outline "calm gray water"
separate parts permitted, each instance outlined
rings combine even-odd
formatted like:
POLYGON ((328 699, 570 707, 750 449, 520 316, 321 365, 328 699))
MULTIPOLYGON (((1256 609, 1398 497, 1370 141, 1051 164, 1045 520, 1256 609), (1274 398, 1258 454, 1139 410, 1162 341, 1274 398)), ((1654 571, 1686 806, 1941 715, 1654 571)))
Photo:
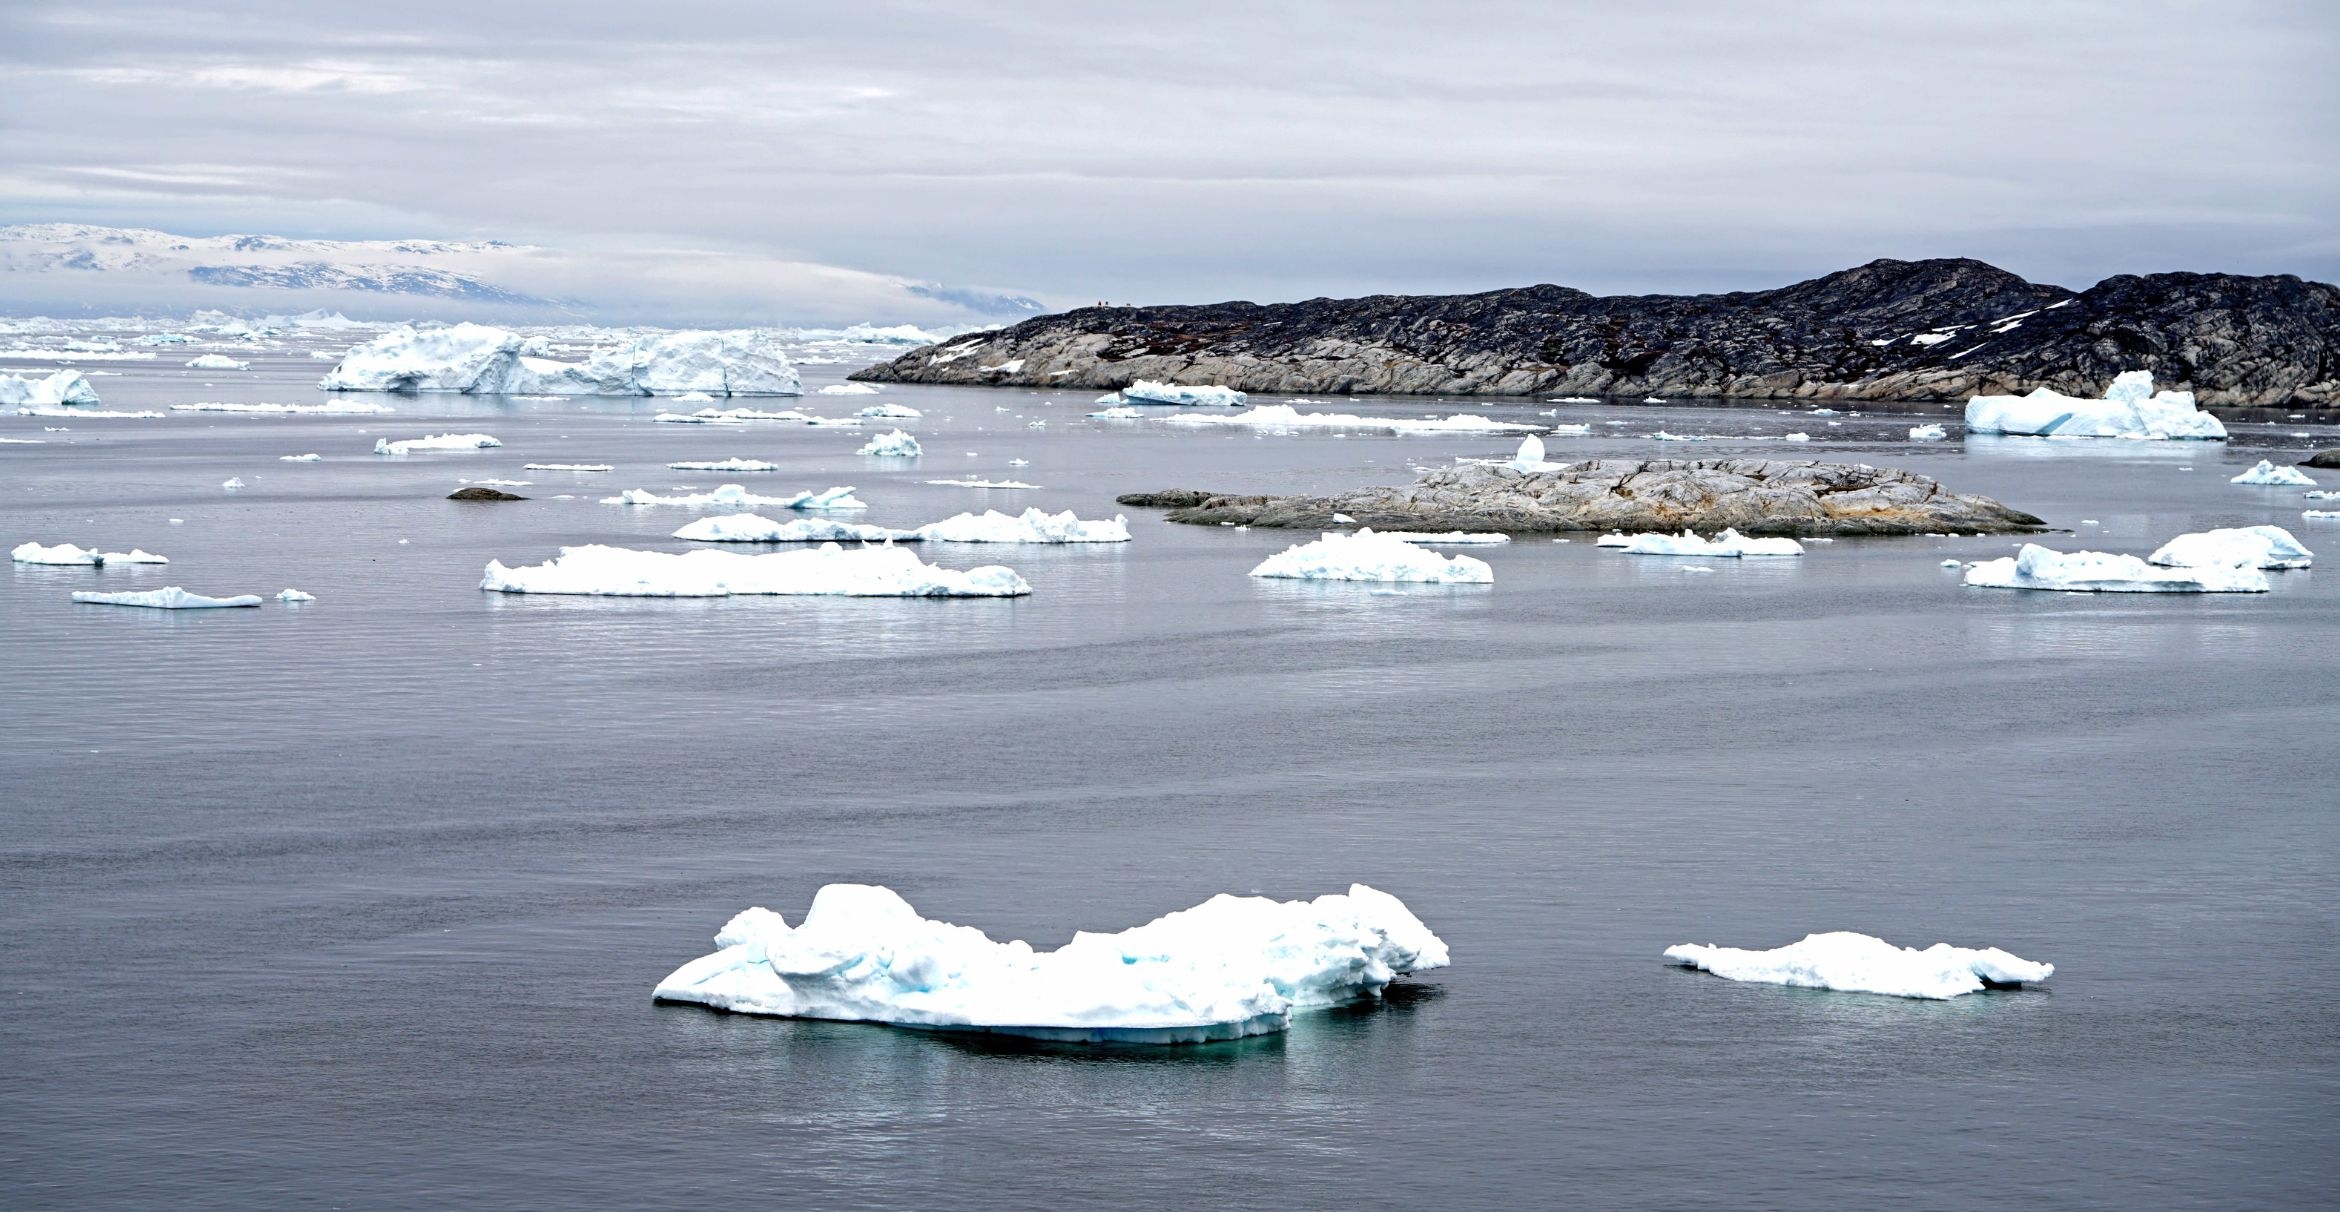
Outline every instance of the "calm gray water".
MULTIPOLYGON (((1334 488, 1510 446, 1501 440, 1228 434, 1082 420, 1090 395, 899 388, 929 453, 911 469, 858 458, 854 432, 651 425, 652 403, 391 398, 392 418, 0 419, 0 476, 0 538, 162 551, 169 568, 0 572, 1 1178, 9 1207, 1081 1206, 1842 1207, 2281 1207, 2329 1201, 2340 1095, 2334 767, 2340 590, 2329 571, 2282 573, 2267 597, 2095 597, 1965 591, 1939 561, 2005 553, 2007 539, 1848 541, 1707 573, 1540 539, 1489 551, 1495 586, 1397 589, 1257 583, 1250 564, 1304 535, 1173 527, 1146 513, 1123 549, 933 548, 942 564, 1011 563, 1036 587, 1021 601, 527 599, 478 593, 479 570, 590 541, 658 546, 693 513, 596 504, 622 487, 858 485, 874 523, 909 525, 988 504, 1112 515, 1114 493, 1149 487, 1334 488), (796 916, 833 880, 887 883, 928 914, 1048 946, 1236 891, 1305 898, 1362 880, 1401 896, 1452 945, 1455 962, 1374 1008, 1304 1017, 1287 1036, 1208 1048, 1078 1051, 653 1006, 649 988, 750 903, 796 916), (1771 947, 1827 928, 2003 948, 2059 966, 2047 989, 1934 1004, 1729 983, 1660 962, 1677 941, 1771 947), (321 600, 300 608, 168 613, 71 605, 70 590, 167 585, 220 594, 305 588, 321 600), (370 443, 455 428, 496 433, 502 450, 378 459, 370 443), (527 504, 470 507, 439 498, 483 477, 532 480, 527 504), (753 479, 665 471, 666 461, 741 454, 784 465, 753 479), (1023 477, 1044 489, 1011 495, 919 484, 943 476, 1023 477), (608 476, 521 472, 523 462, 615 462, 608 476)), ((1905 464, 2042 514, 2102 549, 2142 552, 2182 530, 2274 520, 2340 560, 2340 524, 2300 522, 2298 492, 2226 484, 2250 460, 2317 444, 2253 426, 2228 447, 1901 441, 1908 416, 1804 417, 1744 409, 1568 408, 1601 436, 1552 442, 1554 455, 1761 452, 1905 464), (1656 432, 1814 434, 1814 444, 1650 442, 1656 432)), ((309 401, 324 363, 270 357, 243 375, 124 365, 97 381, 111 408, 214 399, 309 401)), ((1404 400, 1339 407, 1415 414, 1464 406, 1404 400)))

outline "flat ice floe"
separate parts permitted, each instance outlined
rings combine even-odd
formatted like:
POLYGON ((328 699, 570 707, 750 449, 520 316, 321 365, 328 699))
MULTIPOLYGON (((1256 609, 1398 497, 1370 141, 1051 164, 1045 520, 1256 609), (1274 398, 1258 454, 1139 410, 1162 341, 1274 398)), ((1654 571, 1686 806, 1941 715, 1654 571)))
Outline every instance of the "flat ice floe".
POLYGON ((357 402, 331 401, 318 404, 274 403, 201 402, 169 405, 171 411, 261 415, 378 415, 394 413, 394 409, 385 405, 357 402))
POLYGON ((780 914, 758 906, 735 915, 714 938, 718 951, 684 965, 656 986, 655 998, 742 1013, 1006 1034, 1067 1042, 1172 1044, 1224 1040, 1285 1030, 1296 1012, 1377 997, 1398 976, 1447 966, 1448 947, 1398 899, 1362 884, 1306 902, 1224 895, 1116 934, 1078 932, 1063 948, 1040 952, 1023 941, 994 942, 980 930, 924 918, 893 890, 873 885, 831 884, 819 890, 801 924, 792 930, 780 914))
POLYGON ((1851 932, 1813 933, 1793 944, 1765 951, 1690 944, 1669 947, 1664 958, 1731 980, 1922 999, 1943 1000, 1993 987, 2011 987, 2044 981, 2054 974, 2054 965, 2029 961, 1996 948, 1970 949, 1938 943, 1922 951, 1895 946, 1873 936, 1851 932))
POLYGON ((617 496, 602 499, 600 503, 639 506, 679 506, 693 508, 750 508, 770 506, 808 511, 852 511, 866 509, 866 504, 853 496, 853 486, 836 486, 821 492, 806 491, 787 496, 763 496, 750 492, 743 485, 727 484, 705 493, 663 496, 640 489, 629 489, 617 496))
POLYGON ((1099 403, 1137 403, 1182 406, 1214 406, 1237 407, 1248 401, 1246 393, 1222 386, 1183 386, 1147 380, 1139 380, 1122 389, 1118 398, 1100 396, 1099 403))
POLYGON ((295 588, 287 587, 275 596, 278 601, 290 604, 312 602, 316 601, 316 596, 295 588))
POLYGON ((2229 592, 2261 593, 2271 589, 2265 573, 2255 568, 2211 567, 2159 568, 2135 556, 2086 551, 2064 553, 2026 543, 2017 556, 1972 563, 1966 569, 1964 581, 1967 586, 2073 592, 2161 592, 2194 593, 2229 592))
POLYGON ((2231 478, 2230 483, 2241 485, 2263 486, 2316 487, 2316 481, 2304 473, 2290 467, 2278 467, 2263 459, 2253 467, 2238 475, 2231 478))
POLYGON ((993 565, 962 571, 927 565, 907 548, 888 546, 843 548, 831 543, 815 549, 752 555, 709 549, 672 553, 594 545, 562 548, 557 558, 543 564, 513 568, 491 560, 479 588, 502 593, 645 597, 719 597, 741 595, 900 597, 1005 597, 1029 594, 1030 586, 1010 568, 993 565))
POLYGON ((311 452, 300 454, 279 456, 279 461, 296 462, 318 462, 323 460, 321 454, 311 452))
POLYGON ((1913 441, 1938 441, 1946 439, 1947 433, 1944 427, 1938 424, 1928 424, 1909 428, 1907 432, 1908 438, 1913 441))
POLYGON ((750 514, 734 514, 702 519, 677 530, 672 537, 695 541, 775 543, 853 541, 1054 544, 1114 543, 1130 541, 1125 516, 1106 521, 1082 521, 1070 510, 1052 515, 1033 507, 1016 516, 990 510, 982 514, 966 513, 913 529, 897 529, 819 519, 799 519, 781 522, 750 514))
POLYGON ((863 418, 882 419, 920 419, 923 415, 920 410, 902 405, 890 403, 882 403, 859 409, 856 415, 863 418))
POLYGON ((1024 490, 1039 489, 1038 485, 1012 480, 956 479, 921 481, 928 485, 965 487, 987 489, 1024 490))
POLYGON ((100 396, 80 370, 63 369, 39 379, 0 374, 0 405, 63 406, 86 406, 100 404, 100 396))
POLYGON ((1085 414, 1089 418, 1124 420, 1141 419, 1146 415, 1141 409, 1118 404, 1085 414))
POLYGON ((170 609, 196 609, 258 607, 263 603, 258 595, 242 595, 225 598, 210 597, 191 593, 176 585, 155 590, 138 592, 75 592, 70 596, 75 603, 170 609))
POLYGON ((599 352, 584 363, 567 363, 532 355, 546 346, 506 330, 468 323, 442 328, 401 328, 350 349, 319 385, 326 390, 444 392, 472 394, 685 396, 798 395, 801 390, 798 375, 773 333, 760 330, 687 331, 639 337, 619 348, 599 352))
POLYGON ((490 435, 476 433, 464 434, 450 433, 396 441, 378 438, 373 452, 382 455, 402 456, 417 451, 464 451, 500 447, 500 440, 490 435))
POLYGON ((705 408, 690 414, 661 414, 654 419, 659 421, 687 423, 745 423, 751 421, 767 421, 801 423, 813 423, 821 418, 796 410, 764 410, 742 407, 727 409, 705 408))
POLYGON ((218 354, 205 354, 190 360, 184 364, 186 368, 205 370, 243 370, 249 368, 249 363, 218 354))
POLYGON ((906 458, 920 457, 922 450, 916 438, 904 431, 897 429, 873 437, 858 450, 859 454, 868 456, 906 458))
POLYGON ((768 462, 734 457, 718 461, 693 461, 671 462, 666 465, 669 469, 678 470, 724 472, 774 472, 779 470, 779 464, 768 462))
POLYGON ((29 405, 17 409, 18 415, 31 417, 111 420, 130 419, 164 419, 167 413, 150 410, 110 410, 85 406, 29 405))
POLYGON ((1491 584, 1494 579, 1491 566, 1468 555, 1444 556, 1395 535, 1363 529, 1355 532, 1328 532, 1314 542, 1295 545, 1261 562, 1248 575, 1259 578, 1450 584, 1491 584))
POLYGON ((2285 569, 2307 568, 2312 565, 2312 553, 2285 529, 2270 524, 2238 528, 2223 528, 2177 536, 2147 557, 2149 563, 2162 566, 2285 569))
POLYGON ((817 395, 871 395, 879 393, 879 389, 865 384, 848 382, 828 385, 818 389, 817 395))
POLYGON ((1634 536, 1622 546, 1608 542, 1606 535, 1598 546, 1618 546, 1624 554, 1662 556, 1713 558, 1755 558, 1800 556, 1806 553, 1804 547, 1793 538, 1752 538, 1741 535, 1734 529, 1726 529, 1709 541, 1687 530, 1678 535, 1647 533, 1634 536))
POLYGON ((1964 414, 1968 432, 2030 436, 2127 438, 2145 440, 2224 440, 2228 434, 2216 416, 2197 410, 2192 392, 2154 391, 2152 375, 2146 371, 2131 371, 2117 376, 2101 401, 2072 397, 2042 386, 2026 396, 1986 395, 1971 397, 1964 414))
POLYGON ((109 564, 166 564, 170 561, 165 557, 137 549, 127 552, 103 552, 70 544, 48 546, 28 541, 12 549, 12 562, 36 565, 97 567, 109 564))
POLYGON ((1301 413, 1289 405, 1265 405, 1232 415, 1192 414, 1168 418, 1170 424, 1232 426, 1280 432, 1320 429, 1372 430, 1400 434, 1539 432, 1544 426, 1496 421, 1480 415, 1456 414, 1441 418, 1383 418, 1331 413, 1301 413))
POLYGON ((609 472, 614 470, 614 465, 598 464, 568 464, 552 463, 540 464, 532 463, 523 465, 523 470, 538 471, 582 472, 609 472))

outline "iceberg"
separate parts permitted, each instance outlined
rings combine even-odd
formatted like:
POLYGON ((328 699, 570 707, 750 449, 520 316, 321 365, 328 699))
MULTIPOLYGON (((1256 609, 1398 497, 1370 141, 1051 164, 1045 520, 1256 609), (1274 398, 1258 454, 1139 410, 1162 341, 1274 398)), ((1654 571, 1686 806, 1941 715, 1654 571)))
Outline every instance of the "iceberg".
POLYGON ((920 419, 923 415, 920 410, 893 403, 882 403, 860 409, 856 415, 863 418, 884 419, 920 419))
POLYGON ((718 461, 691 461, 673 462, 666 465, 669 469, 692 471, 730 472, 774 472, 779 470, 779 464, 733 457, 718 461))
POLYGON ((0 405, 63 406, 86 406, 100 403, 99 395, 81 371, 64 369, 37 380, 0 373, 0 405))
POLYGON ((1131 540, 1124 515, 1107 521, 1082 521, 1070 510, 1051 515, 1032 507, 1017 516, 989 510, 980 515, 965 513, 918 528, 915 536, 924 541, 970 543, 1035 543, 1046 544, 1117 543, 1131 540))
POLYGON ((1012 480, 954 479, 921 481, 928 485, 967 487, 983 489, 1026 490, 1039 489, 1038 485, 1012 480))
POLYGON ((906 458, 917 458, 923 453, 915 437, 902 430, 896 429, 872 438, 858 450, 859 454, 867 456, 906 458))
POLYGON ((1183 386, 1147 380, 1140 380, 1120 390, 1119 399, 1100 397, 1098 403, 1120 403, 1124 402, 1182 406, 1218 406, 1235 407, 1243 405, 1247 399, 1246 393, 1222 386, 1183 386))
MULTIPOLYGON (((1752 538, 1740 535, 1735 529, 1726 529, 1710 541, 1686 530, 1679 535, 1643 534, 1635 536, 1620 548, 1624 554, 1713 558, 1752 558, 1801 556, 1806 553, 1804 547, 1793 538, 1752 538)), ((1599 546, 1611 546, 1605 535, 1599 546)))
POLYGON ((783 543, 887 542, 916 540, 917 532, 826 518, 803 518, 780 522, 750 513, 715 515, 695 521, 673 532, 673 538, 704 542, 783 543))
POLYGON ((1594 543, 1596 548, 1626 548, 1632 546, 1636 540, 1635 536, 1612 532, 1600 536, 1594 543))
POLYGON ((236 491, 246 487, 245 483, 239 478, 232 477, 228 480, 223 482, 221 486, 226 491, 236 491))
POLYGON ((720 597, 736 595, 802 595, 916 597, 1006 597, 1030 594, 1030 586, 1009 567, 987 566, 961 571, 926 565, 905 547, 874 546, 846 549, 832 543, 814 549, 751 555, 703 548, 678 554, 595 545, 562 548, 556 558, 543 564, 510 568, 495 560, 488 563, 479 588, 501 593, 647 597, 720 597))
POLYGON ((1261 562, 1248 574, 1256 578, 1455 584, 1492 584, 1494 572, 1485 562, 1466 555, 1445 556, 1393 535, 1362 529, 1355 532, 1328 532, 1314 542, 1295 545, 1261 562))
POLYGON ((243 370, 248 368, 249 362, 240 361, 218 354, 205 354, 188 361, 184 364, 187 368, 205 370, 243 370))
POLYGON ((2274 569, 2279 570, 2305 568, 2312 564, 2312 553, 2285 529, 2270 524, 2238 528, 2223 528, 2177 536, 2147 557, 2147 563, 2161 566, 2274 569))
POLYGON ((2117 376, 2101 401, 2075 398, 2042 386, 2026 396, 1980 395, 1971 398, 1964 413, 1968 432, 2034 436, 2126 438, 2144 440, 2224 440, 2228 433, 2215 416, 2197 410, 2192 392, 2154 392, 2152 375, 2146 371, 2130 371, 2117 376))
POLYGON ((870 395, 879 393, 879 389, 865 384, 847 382, 822 386, 816 393, 822 395, 870 395))
POLYGON ((18 415, 49 418, 96 419, 163 419, 167 414, 159 411, 145 410, 108 410, 90 407, 35 405, 17 408, 18 415))
POLYGON ((1125 420, 1142 418, 1146 415, 1142 410, 1124 405, 1116 404, 1085 415, 1090 418, 1125 420))
POLYGON ((319 404, 208 402, 169 405, 170 411, 225 413, 255 415, 380 415, 395 412, 390 406, 370 403, 333 401, 319 404))
POLYGON ((559 464, 555 463, 539 464, 532 463, 524 465, 523 470, 538 471, 583 472, 607 472, 615 470, 613 465, 599 464, 559 464))
POLYGON ((1782 436, 1782 441, 1793 443, 1806 443, 1811 440, 1808 434, 1800 432, 1790 432, 1782 436))
POLYGON ((603 498, 602 504, 681 506, 695 508, 727 507, 744 508, 771 506, 810 511, 848 511, 865 509, 867 505, 853 496, 853 486, 837 486, 818 493, 807 491, 784 497, 757 495, 736 484, 725 484, 710 492, 663 497, 641 489, 630 489, 615 497, 603 498))
POLYGON ((290 604, 310 602, 317 600, 313 595, 295 588, 286 587, 275 597, 281 602, 290 604))
POLYGON ((2241 485, 2315 487, 2315 480, 2292 467, 2277 467, 2267 460, 2261 459, 2255 466, 2232 478, 2229 483, 2241 485))
POLYGON ((1522 439, 1509 466, 1524 473, 1530 473, 1542 470, 1545 465, 1546 448, 1541 438, 1532 434, 1522 439))
POLYGON ((319 385, 325 390, 438 392, 529 395, 733 396, 802 394, 798 374, 773 333, 754 329, 678 332, 638 337, 622 347, 598 352, 584 363, 566 363, 531 355, 531 342, 507 330, 467 323, 443 328, 400 328, 349 350, 319 385))
POLYGON ((226 598, 216 598, 190 593, 177 585, 156 590, 139 592, 75 592, 70 596, 75 603, 171 609, 199 609, 261 606, 262 600, 258 595, 242 595, 226 598))
POLYGON ((465 451, 499 447, 503 444, 491 435, 474 433, 468 434, 450 433, 397 441, 378 439, 373 452, 380 455, 402 456, 416 451, 455 450, 465 451))
POLYGON ((322 461, 321 454, 311 452, 302 454, 279 456, 279 461, 296 462, 315 462, 322 461))
POLYGON ((902 897, 881 885, 831 884, 819 890, 798 927, 762 906, 740 912, 715 937, 716 952, 683 965, 656 986, 653 997, 738 1013, 888 1024, 921 1029, 997 1033, 1064 1042, 1172 1044, 1223 1040, 1286 1030, 1294 1013, 1377 997, 1397 977, 1448 965, 1448 947, 1397 898, 1361 884, 1305 902, 1218 894, 1202 904, 1117 933, 1078 932, 1064 947, 1043 952, 1022 941, 997 942, 978 929, 924 918, 902 897))
POLYGON ((1301 413, 1288 404, 1265 405, 1232 415, 1184 415, 1170 418, 1170 424, 1232 426, 1280 432, 1314 429, 1348 429, 1375 430, 1397 434, 1541 432, 1544 426, 1496 421, 1483 416, 1460 414, 1439 418, 1371 418, 1353 414, 1301 413))
POLYGON ((72 544, 48 546, 28 541, 12 549, 12 562, 37 565, 98 567, 107 564, 166 564, 170 561, 165 557, 137 549, 124 553, 84 549, 72 544))
POLYGON ((2064 553, 2027 543, 2016 556, 1969 564, 1963 583, 1976 587, 2084 592, 2269 592, 2270 585, 2265 573, 2255 568, 2211 567, 2161 568, 2135 556, 2086 551, 2064 553))
POLYGON ((1907 432, 1909 439, 1913 441, 1938 441, 1946 439, 1947 433, 1944 427, 1938 424, 1927 424, 1909 428, 1907 432))
POLYGON ((1736 981, 1941 1000, 1996 987, 2012 987, 2044 981, 2054 974, 2054 965, 2029 961, 1996 948, 1969 949, 1938 943, 1924 950, 1898 947, 1872 936, 1851 932, 1812 933, 1795 943, 1765 951, 1690 944, 1672 946, 1664 952, 1665 959, 1736 981))

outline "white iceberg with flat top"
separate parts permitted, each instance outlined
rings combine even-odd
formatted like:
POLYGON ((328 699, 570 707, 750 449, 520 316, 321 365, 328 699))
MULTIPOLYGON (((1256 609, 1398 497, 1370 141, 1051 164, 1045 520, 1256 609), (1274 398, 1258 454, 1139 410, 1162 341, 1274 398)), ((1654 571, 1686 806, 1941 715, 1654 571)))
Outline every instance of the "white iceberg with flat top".
POLYGON ((59 406, 88 406, 100 403, 99 395, 81 371, 66 369, 56 371, 40 380, 0 373, 0 405, 59 406))
POLYGON ((2135 556, 2086 551, 2063 553, 2027 542, 2016 556, 1968 564, 1963 583, 1977 587, 2076 592, 2263 593, 2271 588, 2267 576, 2256 568, 2214 567, 2157 567, 2135 556))
POLYGON ((779 470, 779 464, 770 462, 733 457, 716 461, 689 461, 671 462, 666 465, 669 469, 678 470, 724 472, 774 472, 779 470))
POLYGON ((2237 528, 2223 528, 2177 536, 2147 557, 2150 564, 2177 567, 2296 569, 2312 566, 2312 554, 2289 531, 2271 524, 2237 528))
POLYGON ((1289 432, 1320 429, 1369 430, 1400 434, 1540 432, 1544 426, 1496 421, 1481 415, 1457 414, 1441 418, 1386 418, 1334 413, 1302 413, 1290 405, 1275 403, 1228 415, 1193 414, 1170 417, 1169 423, 1182 425, 1242 427, 1275 432, 1289 432))
POLYGON ((1391 534, 1377 533, 1368 528, 1353 532, 1327 532, 1314 542, 1296 545, 1261 562, 1248 575, 1259 578, 1449 584, 1492 584, 1494 572, 1485 562, 1466 555, 1445 556, 1391 534))
POLYGON ((186 368, 204 370, 243 370, 248 368, 249 363, 218 354, 204 354, 188 361, 184 364, 186 368))
POLYGON ((2072 397, 2042 386, 2026 396, 1982 395, 1971 398, 1964 413, 1968 432, 2028 436, 2124 438, 2142 440, 2224 440, 2228 434, 2218 418, 2197 409, 2192 392, 2154 391, 2151 372, 2139 370, 2118 375, 2101 401, 2072 397))
POLYGON ((381 455, 402 456, 418 451, 465 451, 501 447, 501 440, 489 435, 476 433, 464 434, 450 433, 403 440, 378 439, 373 452, 381 455))
POLYGON ((881 403, 859 409, 856 415, 863 418, 884 419, 920 419, 923 415, 920 410, 899 404, 889 403, 881 403))
POLYGON ((857 451, 861 455, 881 457, 912 458, 920 457, 922 450, 916 438, 904 431, 896 429, 872 438, 857 451))
POLYGON ((350 349, 319 385, 326 390, 436 392, 565 396, 610 395, 679 397, 688 396, 800 395, 800 380, 774 333, 754 329, 675 332, 637 337, 624 346, 599 352, 583 363, 562 362, 530 354, 542 346, 503 329, 468 323, 440 328, 401 328, 350 349))
POLYGON ((2230 479, 2232 484, 2258 486, 2315 487, 2317 482, 2306 474, 2291 467, 2279 467, 2263 459, 2253 467, 2230 479))
POLYGON ((562 548, 556 558, 543 564, 513 568, 491 560, 479 588, 502 593, 642 597, 719 597, 742 595, 897 597, 1005 597, 1029 594, 1030 586, 1009 567, 987 566, 961 571, 928 565, 906 548, 887 546, 844 548, 832 543, 814 549, 751 555, 711 549, 672 553, 594 545, 562 548))
POLYGON ((695 508, 750 508, 771 506, 808 511, 854 511, 867 508, 866 504, 853 496, 854 486, 836 486, 821 492, 805 491, 787 496, 763 496, 750 492, 743 485, 727 484, 705 493, 663 496, 640 489, 629 489, 617 496, 602 499, 600 503, 639 506, 679 506, 695 508))
POLYGON ((920 540, 937 542, 1069 544, 1127 542, 1131 538, 1124 515, 1103 521, 1082 521, 1070 509, 1053 515, 1031 507, 1017 516, 989 510, 981 514, 965 513, 918 528, 916 535, 920 540))
POLYGON ((1448 947, 1397 898, 1361 884, 1305 902, 1224 895, 1115 934, 1079 932, 1064 947, 1044 952, 1021 941, 998 942, 977 929, 924 918, 890 888, 833 883, 820 889, 798 927, 762 906, 736 914, 714 938, 718 951, 684 965, 656 986, 655 998, 741 1013, 1007 1034, 1066 1042, 1171 1044, 1220 1040, 1284 1031, 1296 1012, 1377 997, 1398 976, 1447 966, 1448 947))
POLYGON ((165 557, 137 549, 127 552, 103 552, 70 544, 47 546, 29 541, 14 548, 11 554, 13 562, 34 565, 99 567, 108 564, 166 564, 170 561, 165 557))
POLYGON ((1246 393, 1223 386, 1185 386, 1146 380, 1140 380, 1121 389, 1119 401, 1100 396, 1099 403, 1127 403, 1185 406, 1212 406, 1239 407, 1247 401, 1246 393))
POLYGON ((138 592, 74 592, 71 596, 75 603, 170 609, 199 609, 257 607, 263 603, 258 595, 242 595, 225 598, 210 597, 191 593, 176 585, 155 590, 138 592))
POLYGON ((2046 981, 2055 971, 2053 964, 2029 961, 1997 948, 1968 949, 1939 943, 1923 950, 1898 947, 1873 936, 1852 932, 1813 933, 1795 943, 1765 951, 1690 944, 1672 946, 1663 953, 1666 959, 1731 980, 1922 999, 1944 1000, 1994 987, 2012 987, 2046 981))
MULTIPOLYGON (((1624 554, 1708 558, 1760 558, 1801 556, 1806 553, 1803 545, 1791 538, 1752 538, 1740 535, 1735 529, 1726 529, 1709 541, 1687 530, 1678 535, 1646 533, 1635 536, 1620 548, 1624 554)), ((1610 546, 1605 538, 1598 546, 1610 546)))

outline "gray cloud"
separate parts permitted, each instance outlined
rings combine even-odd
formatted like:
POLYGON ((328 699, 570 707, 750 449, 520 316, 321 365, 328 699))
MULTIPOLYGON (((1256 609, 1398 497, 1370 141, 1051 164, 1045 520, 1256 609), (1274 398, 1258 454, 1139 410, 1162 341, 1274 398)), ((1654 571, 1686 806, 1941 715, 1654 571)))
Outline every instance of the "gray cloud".
POLYGON ((2029 3, 1376 3, 657 5, 373 3, 190 0, 166 6, 15 0, 0 22, 0 221, 78 220, 199 231, 513 239, 589 250, 682 247, 1034 293, 1052 302, 1277 299, 1373 291, 1462 290, 1551 280, 1598 290, 1726 289, 1780 282, 1879 256, 1972 255, 2075 287, 2114 273, 2192 267, 2340 278, 2339 10, 2320 0, 2035 0, 2029 3))

